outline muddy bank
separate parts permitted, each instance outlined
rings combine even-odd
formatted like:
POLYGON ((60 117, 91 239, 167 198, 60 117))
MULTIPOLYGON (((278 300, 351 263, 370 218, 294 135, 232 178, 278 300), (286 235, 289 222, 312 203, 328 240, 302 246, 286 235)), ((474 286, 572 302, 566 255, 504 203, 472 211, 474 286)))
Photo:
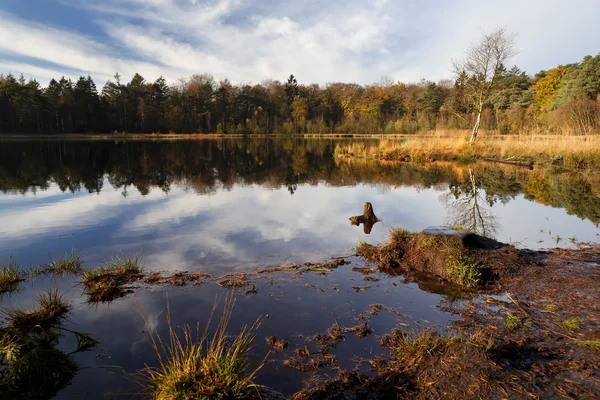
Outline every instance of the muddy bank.
POLYGON ((321 384, 296 395, 295 399, 340 399, 349 397, 378 399, 396 398, 597 398, 600 394, 600 247, 582 246, 576 250, 528 251, 463 232, 434 229, 419 233, 393 230, 389 241, 379 246, 358 245, 358 254, 377 264, 381 270, 415 281, 436 280, 442 285, 453 286, 474 296, 465 306, 455 310, 463 318, 451 324, 447 332, 411 331, 401 328, 381 338, 381 345, 390 349, 390 358, 372 363, 374 369, 369 373, 352 372, 341 374, 337 379, 321 384))

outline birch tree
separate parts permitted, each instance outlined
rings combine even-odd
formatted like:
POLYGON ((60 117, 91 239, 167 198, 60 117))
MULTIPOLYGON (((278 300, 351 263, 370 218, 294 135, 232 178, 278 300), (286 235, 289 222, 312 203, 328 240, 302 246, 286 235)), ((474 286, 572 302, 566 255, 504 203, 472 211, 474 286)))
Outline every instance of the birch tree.
POLYGON ((515 54, 514 45, 515 34, 509 32, 503 28, 498 28, 491 32, 484 32, 479 42, 472 45, 467 51, 465 55, 462 59, 453 61, 453 69, 457 78, 466 75, 467 79, 465 88, 468 99, 475 111, 477 116, 470 140, 470 144, 474 143, 477 137, 481 122, 481 117, 484 105, 496 84, 503 65, 515 54))

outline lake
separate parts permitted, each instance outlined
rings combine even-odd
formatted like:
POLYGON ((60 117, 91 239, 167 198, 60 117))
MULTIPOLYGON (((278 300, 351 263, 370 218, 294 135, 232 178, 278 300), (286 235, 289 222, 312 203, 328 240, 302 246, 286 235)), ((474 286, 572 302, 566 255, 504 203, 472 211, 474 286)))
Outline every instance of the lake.
MULTIPOLYGON (((346 140, 277 138, 273 139, 245 139, 153 141, 0 141, 0 259, 14 258, 22 268, 45 263, 76 248, 90 269, 119 254, 137 254, 143 259, 146 270, 170 274, 181 271, 200 272, 216 276, 236 272, 252 275, 258 270, 284 265, 322 262, 335 257, 351 255, 358 242, 381 243, 392 226, 417 231, 433 225, 459 226, 525 248, 575 247, 576 243, 598 241, 600 217, 599 182, 582 175, 485 163, 462 165, 441 162, 422 165, 358 160, 339 160, 334 157, 335 147, 346 140), (364 202, 370 202, 381 221, 371 227, 353 226, 348 218, 362 213, 364 202)), ((165 333, 167 304, 175 326, 207 321, 215 300, 228 294, 236 297, 231 329, 263 317, 252 352, 255 365, 269 355, 257 381, 287 395, 301 389, 307 374, 281 364, 295 349, 304 346, 307 338, 335 324, 355 326, 360 315, 367 316, 372 304, 382 304, 389 308, 368 317, 373 334, 361 339, 349 333, 335 351, 338 367, 353 368, 356 358, 383 354, 377 339, 397 325, 443 327, 454 317, 451 311, 462 303, 423 284, 403 282, 401 278, 379 274, 370 282, 351 267, 365 267, 365 262, 351 257, 351 263, 325 274, 280 272, 253 280, 254 289, 225 289, 213 284, 180 287, 144 285, 128 296, 105 304, 88 304, 76 278, 39 278, 26 282, 20 292, 1 297, 2 307, 33 307, 37 291, 57 286, 73 306, 67 322, 67 328, 88 333, 102 343, 89 351, 72 355, 80 370, 56 398, 102 398, 107 391, 127 397, 139 390, 127 374, 156 362, 147 330, 165 333), (286 338, 290 349, 270 353, 263 337, 274 334, 286 338)), ((59 344, 64 353, 74 350, 78 342, 67 334, 59 344)))

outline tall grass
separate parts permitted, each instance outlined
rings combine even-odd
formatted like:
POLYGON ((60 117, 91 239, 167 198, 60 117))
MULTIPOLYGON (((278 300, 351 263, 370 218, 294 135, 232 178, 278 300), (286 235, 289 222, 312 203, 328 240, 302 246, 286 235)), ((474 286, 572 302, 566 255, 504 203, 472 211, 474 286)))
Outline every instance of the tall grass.
MULTIPOLYGON (((248 360, 248 354, 260 323, 258 319, 251 327, 243 326, 238 334, 232 337, 226 335, 235 301, 228 298, 225 302, 224 310, 214 333, 209 334, 209 326, 218 304, 216 301, 204 331, 200 334, 199 324, 194 335, 191 328, 187 325, 181 328, 181 334, 178 334, 172 325, 170 307, 167 313, 168 336, 166 342, 158 333, 154 333, 149 329, 152 344, 158 360, 158 367, 147 366, 139 372, 144 393, 154 399, 162 400, 173 399, 247 399, 252 389, 257 391, 261 388, 253 382, 257 373, 262 367, 265 361, 252 370, 248 360)), ((148 329, 148 322, 144 316, 144 321, 148 329)))
POLYGON ((408 156, 413 161, 424 161, 432 159, 441 159, 454 160, 464 158, 474 158, 483 157, 507 159, 511 158, 538 161, 544 161, 560 159, 565 167, 577 169, 593 168, 600 165, 600 136, 545 136, 541 135, 523 136, 483 136, 472 146, 468 144, 466 136, 451 136, 440 135, 436 136, 422 136, 396 140, 383 140, 378 143, 368 145, 358 142, 336 147, 335 154, 340 157, 349 156, 364 158, 401 159, 408 156))

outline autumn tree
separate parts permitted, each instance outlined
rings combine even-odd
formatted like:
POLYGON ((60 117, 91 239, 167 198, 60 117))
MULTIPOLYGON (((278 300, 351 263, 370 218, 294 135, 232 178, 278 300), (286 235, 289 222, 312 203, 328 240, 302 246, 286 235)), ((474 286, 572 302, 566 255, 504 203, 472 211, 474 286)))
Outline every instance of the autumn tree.
POLYGON ((501 71, 500 67, 504 65, 515 54, 514 45, 514 41, 515 35, 506 31, 504 28, 499 28, 491 32, 484 32, 480 41, 472 45, 467 51, 463 59, 453 61, 453 67, 455 75, 458 78, 465 74, 467 78, 466 87, 466 94, 475 111, 477 116, 470 140, 471 145, 476 140, 481 122, 481 117, 484 106, 496 84, 501 71))

